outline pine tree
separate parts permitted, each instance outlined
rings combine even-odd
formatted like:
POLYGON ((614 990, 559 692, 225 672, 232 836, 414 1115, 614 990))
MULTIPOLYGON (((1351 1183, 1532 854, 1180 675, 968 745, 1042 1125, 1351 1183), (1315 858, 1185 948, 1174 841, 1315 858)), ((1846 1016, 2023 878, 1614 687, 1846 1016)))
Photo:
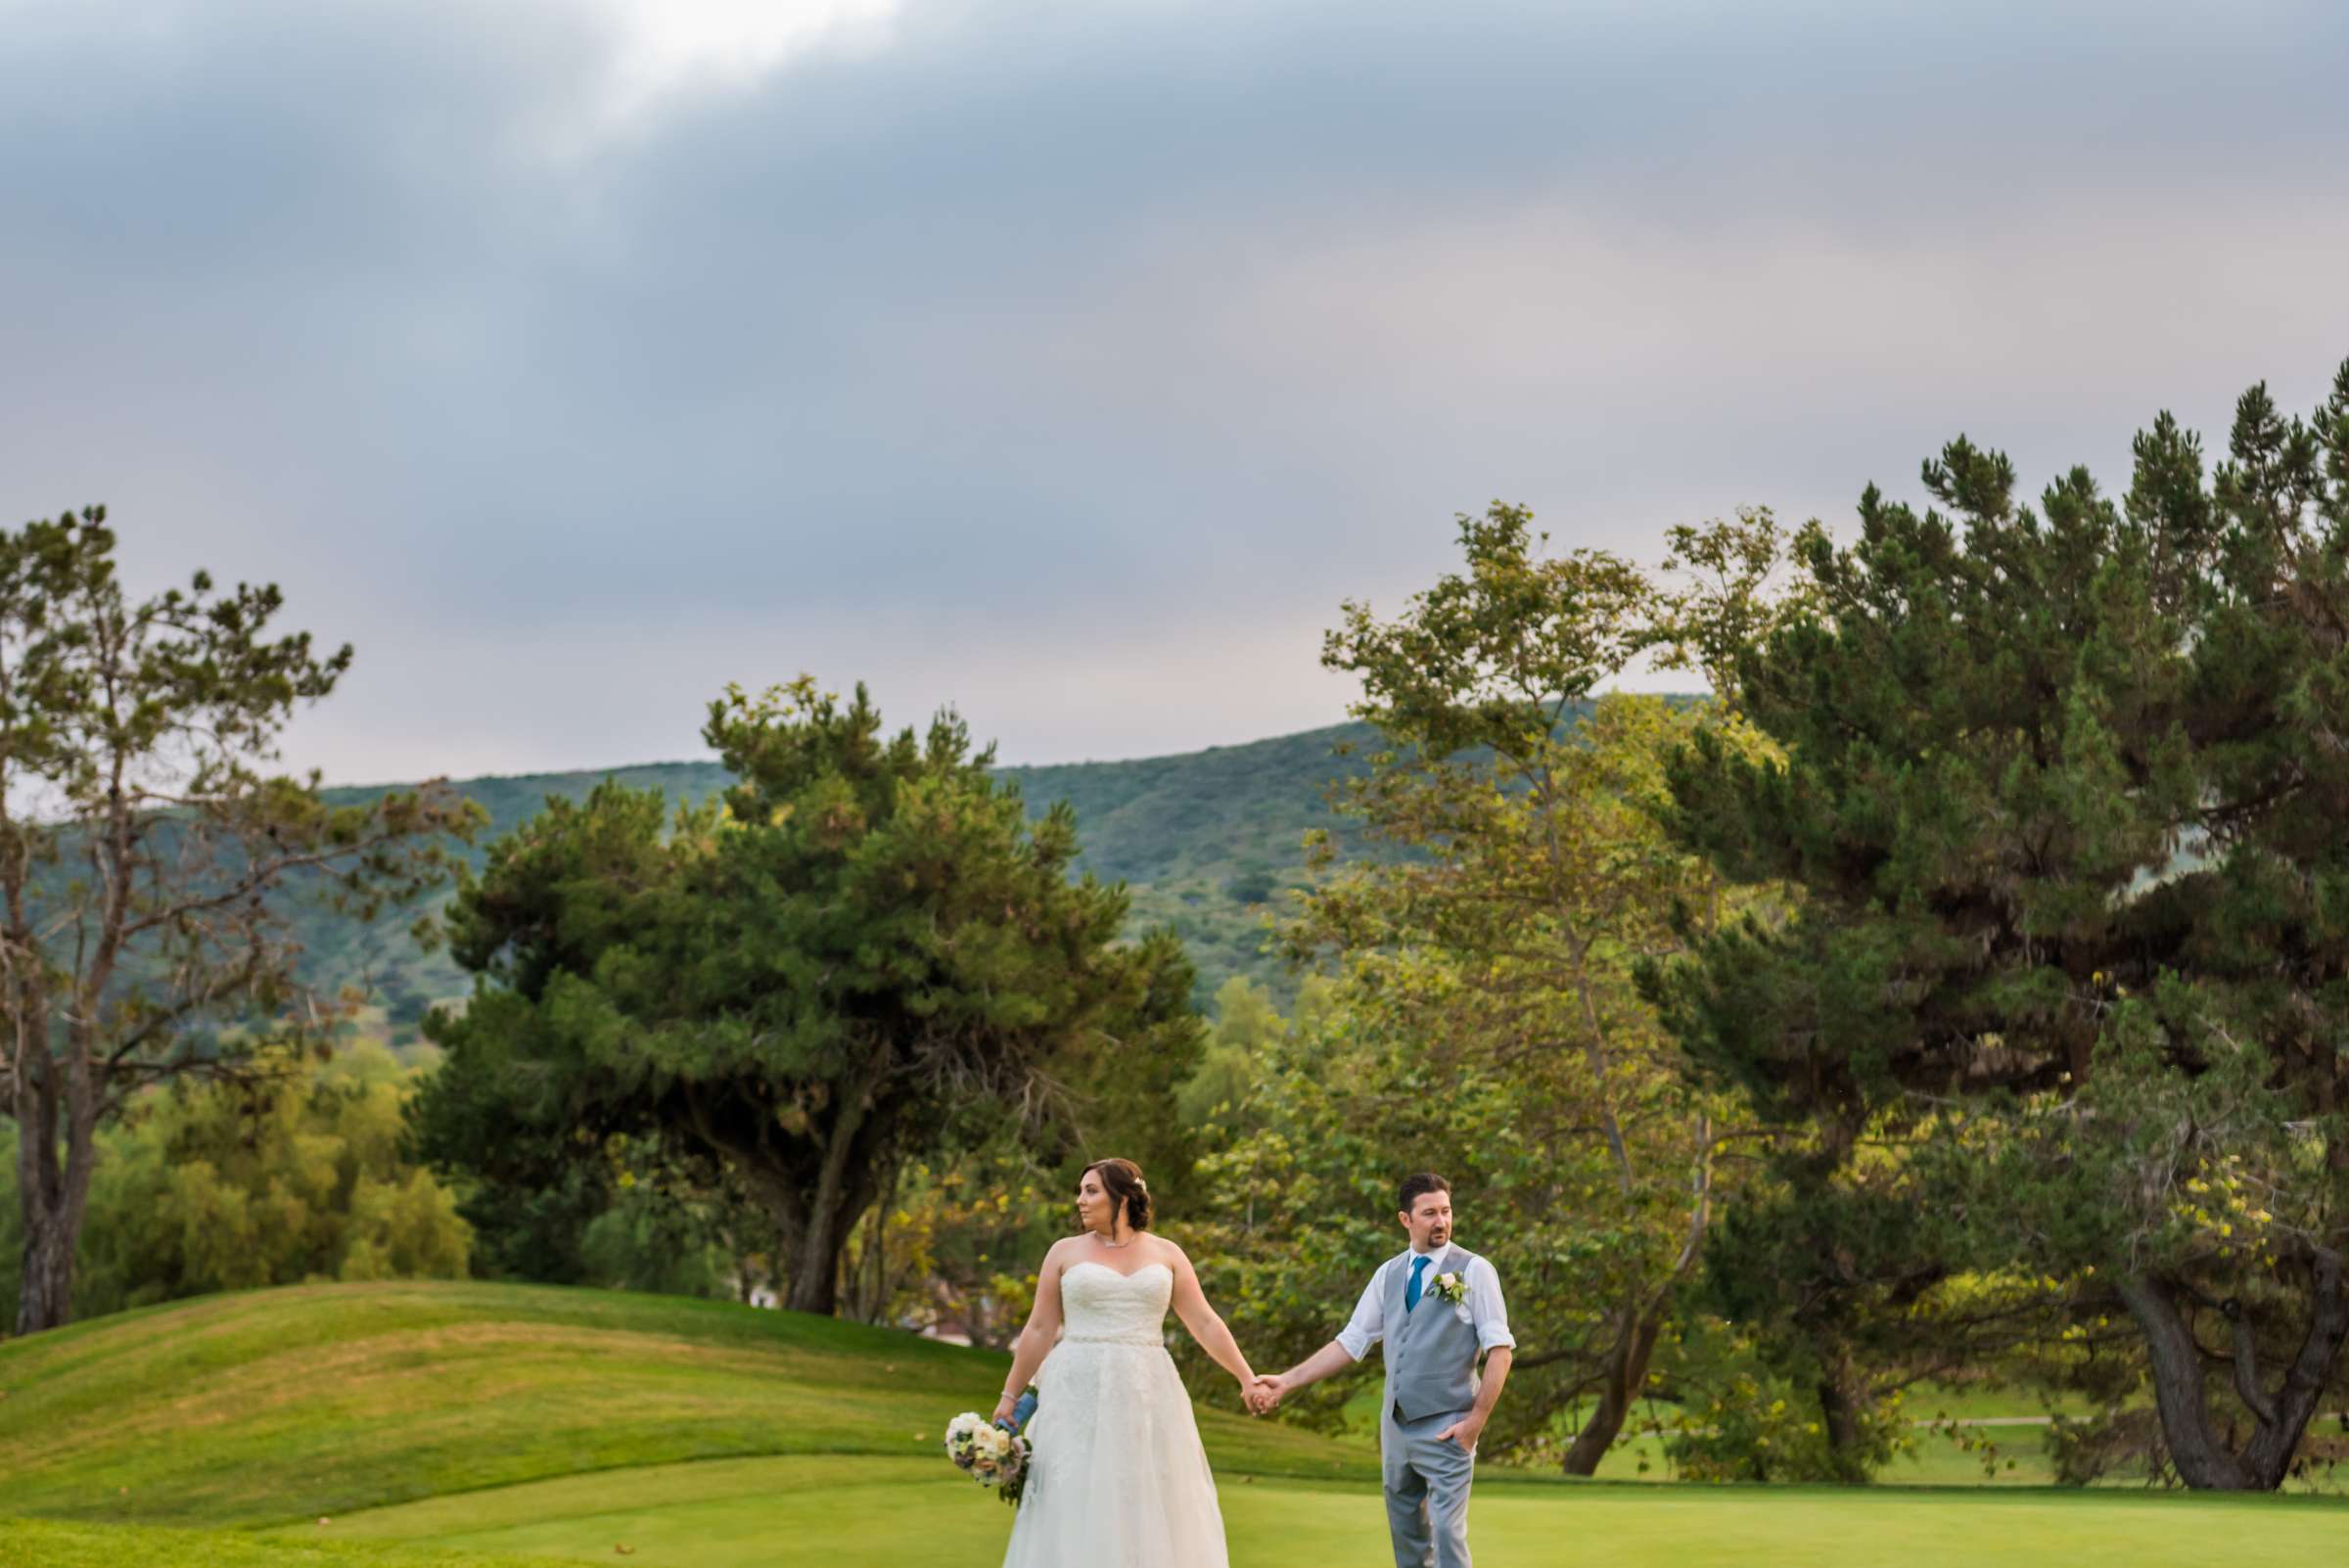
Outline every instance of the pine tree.
POLYGON ((314 773, 304 781, 269 773, 278 735, 297 707, 329 696, 352 658, 348 647, 321 657, 306 633, 272 636, 283 596, 268 583, 219 591, 207 575, 141 600, 124 593, 103 507, 0 532, 0 1112, 16 1121, 23 1254, 17 1332, 31 1333, 69 1320, 74 1258, 100 1155, 99 1133, 149 1087, 181 1080, 231 1080, 276 1071, 286 1051, 315 1044, 340 1017, 336 1002, 302 987, 293 913, 307 899, 366 916, 421 894, 445 868, 445 831, 469 832, 476 812, 438 784, 345 807, 327 806, 314 773))
POLYGON ((2134 484, 2117 503, 2077 468, 2021 506, 2009 461, 1961 438, 1921 471, 1932 503, 1919 511, 1867 489, 1851 544, 1806 543, 1816 613, 1753 646, 1737 666, 1742 704, 1784 758, 1761 761, 1699 737, 1673 774, 1677 833, 1732 878, 1783 880, 1803 895, 1792 919, 1700 935, 1696 959, 1647 978, 1691 1057, 1774 1123, 1805 1130, 1782 1163, 1784 1204, 1754 1222, 1754 1290, 1817 1329, 1824 1378, 1867 1303, 1898 1307, 1964 1268, 2046 1273, 2081 1319, 2125 1313, 2142 1342, 2171 1462, 2196 1488, 2270 1489, 2285 1479, 2309 1419, 2343 1380, 2349 1229, 2349 405, 2348 364, 2313 419, 2285 420, 2261 387, 2239 400, 2229 461, 2206 473, 2197 440, 2166 413, 2136 439, 2134 484))
POLYGON ((951 715, 888 737, 863 688, 845 705, 805 678, 757 698, 735 691, 712 706, 706 737, 737 778, 719 803, 682 808, 666 830, 660 797, 605 783, 581 806, 560 802, 491 850, 484 873, 462 889, 452 918, 455 955, 479 980, 463 1014, 435 1013, 427 1031, 449 1054, 418 1105, 422 1144, 438 1163, 527 1185, 610 1139, 652 1138, 678 1167, 728 1175, 764 1213, 777 1234, 790 1308, 832 1313, 847 1240, 895 1162, 938 1152, 963 1118, 1062 1111, 1062 1125, 1158 1130, 1151 1139, 1107 1152, 1180 1164, 1172 1098, 1201 1048, 1188 965, 1169 936, 1123 943, 1124 888, 1069 876, 1078 849, 1074 814, 1063 805, 1031 825, 1019 795, 951 715))

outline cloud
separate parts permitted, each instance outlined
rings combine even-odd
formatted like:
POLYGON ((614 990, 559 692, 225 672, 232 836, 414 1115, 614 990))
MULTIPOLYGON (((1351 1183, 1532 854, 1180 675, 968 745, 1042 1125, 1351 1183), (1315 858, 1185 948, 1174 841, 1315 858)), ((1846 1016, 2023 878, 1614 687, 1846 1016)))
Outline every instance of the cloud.
POLYGON ((751 91, 795 60, 819 51, 854 57, 887 45, 900 9, 899 0, 603 0, 602 8, 613 33, 589 138, 626 133, 659 115, 671 100, 696 91, 751 91))
POLYGON ((2349 224, 2337 200, 2349 113, 2331 80, 2349 15, 2317 5, 1917 9, 1821 5, 1335 4, 1333 0, 821 0, 763 6, 625 0, 181 5, 97 1, 0 8, 11 48, 0 62, 0 464, 20 516, 104 498, 124 527, 135 576, 177 578, 192 565, 285 581, 298 621, 361 649, 352 685, 296 731, 295 750, 346 777, 694 752, 701 704, 724 679, 870 673, 908 718, 950 697, 1017 761, 1238 739, 1339 715, 1346 694, 1313 658, 1341 598, 1393 603, 1450 564, 1451 514, 1499 496, 1531 503, 1561 541, 1645 551, 1663 525, 1755 501, 1836 519, 1869 479, 1905 490, 1919 459, 1960 429, 2012 449, 2028 476, 2085 458, 2117 484, 2130 432, 2165 405, 2214 434, 2252 379, 2305 406, 2349 347, 2349 224))

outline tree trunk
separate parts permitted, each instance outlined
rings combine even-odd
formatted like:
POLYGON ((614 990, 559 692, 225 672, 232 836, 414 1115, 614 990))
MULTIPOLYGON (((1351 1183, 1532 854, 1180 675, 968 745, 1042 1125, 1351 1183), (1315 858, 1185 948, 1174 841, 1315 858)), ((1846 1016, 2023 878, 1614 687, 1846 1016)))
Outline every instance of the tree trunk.
POLYGON ((2172 1283, 2151 1275, 2124 1279, 2118 1289, 2145 1335, 2164 1441, 2181 1479, 2196 1490, 2274 1491, 2287 1477, 2295 1452, 2319 1406, 2349 1330, 2349 1300, 2339 1257, 2326 1252, 2310 1266, 2311 1311, 2308 1328, 2279 1389, 2271 1393, 2263 1385, 2255 1359, 2255 1335, 2243 1310, 2230 1305, 2228 1314, 2234 1326, 2234 1383, 2253 1426, 2238 1452, 2212 1420, 2206 1377, 2211 1357, 2198 1344, 2172 1283))
MULTIPOLYGON (((781 1305, 790 1310, 833 1315, 840 1307, 842 1263, 852 1228, 872 1202, 879 1180, 867 1149, 849 1149, 837 1143, 825 1157, 825 1179, 808 1182, 803 1169, 757 1158, 767 1151, 730 1150, 748 1191, 772 1219, 777 1232, 781 1305)), ((882 1130, 866 1120, 852 1142, 880 1142, 882 1130)))
POLYGON ((768 1139, 768 1127, 729 1122, 687 1096, 687 1109, 698 1135, 732 1167, 753 1201, 770 1217, 779 1238, 778 1269, 785 1275, 780 1292, 785 1309, 833 1315, 840 1310, 842 1263, 852 1228, 875 1197, 899 1107, 871 1101, 887 1067, 885 1062, 868 1071, 867 1080, 840 1097, 838 1113, 816 1138, 796 1138, 780 1147, 768 1139))
POLYGON ((1619 1434, 1642 1387, 1666 1314, 1660 1303, 1634 1320, 1624 1321, 1607 1359, 1595 1408, 1561 1461, 1564 1475, 1590 1477, 1619 1434))
POLYGON ((887 1233, 889 1214, 894 1207, 898 1186, 899 1171, 894 1160, 880 1187, 879 1200, 870 1206, 867 1237, 861 1256, 865 1266, 857 1316, 864 1321, 878 1324, 884 1320, 889 1303, 891 1284, 888 1263, 887 1233))
POLYGON ((791 1310, 831 1315, 838 1310, 840 1263, 861 1204, 852 1210, 846 1193, 812 1194, 791 1257, 789 1290, 783 1305, 791 1310))
POLYGON ((1848 1484, 1865 1484, 1868 1479, 1867 1463, 1862 1452, 1864 1401, 1857 1388, 1849 1358, 1840 1340, 1824 1334, 1814 1337, 1819 1367, 1817 1395, 1834 1479, 1848 1484))
POLYGON ((24 1240, 22 1254, 23 1273, 15 1332, 21 1336, 62 1326, 69 1320, 74 1238, 50 1217, 34 1215, 29 1201, 24 1206, 24 1240))
POLYGON ((23 1272, 15 1333, 25 1335, 64 1325, 70 1320, 73 1266, 95 1162, 95 1115, 85 1094, 73 1096, 78 1104, 60 1106, 60 1064, 44 1051, 29 1051, 13 1108, 19 1127, 19 1192, 23 1237, 22 1257, 23 1272), (58 1145, 62 1130, 67 1148, 61 1162, 58 1145))
POLYGON ((2125 1278, 2118 1287, 2122 1298, 2144 1333, 2165 1444, 2181 1477, 2190 1488, 2212 1490, 2246 1490, 2250 1481, 2241 1464, 2213 1432, 2209 1414, 2202 1355, 2168 1284, 2153 1277, 2125 1278))

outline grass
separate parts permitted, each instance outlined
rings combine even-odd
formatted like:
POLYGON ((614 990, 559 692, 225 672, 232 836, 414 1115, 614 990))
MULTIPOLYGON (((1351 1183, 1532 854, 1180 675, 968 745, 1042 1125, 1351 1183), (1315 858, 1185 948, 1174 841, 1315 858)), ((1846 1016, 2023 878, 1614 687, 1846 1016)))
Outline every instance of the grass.
MULTIPOLYGON (((1994 1469, 1986 1471, 1982 1453, 1963 1450, 1950 1433, 1921 1426, 1913 1430, 1913 1449, 1896 1457, 1879 1476, 1888 1485, 1973 1487, 2052 1487, 2053 1467, 2045 1446, 2042 1425, 2000 1425, 1970 1429, 1967 1435, 1994 1447, 1994 1469)), ((1914 1420, 2006 1421, 2019 1417, 2037 1422, 2049 1413, 2036 1395, 2025 1389, 1925 1385, 1911 1391, 1905 1405, 1914 1420)), ((1661 1436, 1640 1433, 1635 1419, 1609 1449, 1598 1467, 1597 1480, 1664 1484, 1680 1480, 1661 1436)), ((1378 1425, 1378 1386, 1374 1374, 1364 1379, 1347 1403, 1345 1416, 1349 1438, 1363 1445, 1375 1444, 1378 1425)), ((1560 1419, 1556 1432, 1562 1441, 1579 1428, 1572 1416, 1560 1419)), ((2112 1477, 2111 1485, 2142 1485, 2142 1472, 2112 1477)), ((2067 1400, 2057 1407, 2079 1410, 2079 1402, 2067 1400)))
MULTIPOLYGON (((1880 1473, 1880 1483, 1889 1486, 1976 1488, 1989 1487, 2051 1487, 2054 1474, 2038 1428, 1997 1428, 1985 1434, 1996 1449, 1996 1473, 1986 1473, 1981 1453, 1960 1449, 1949 1436, 1934 1431, 1917 1430, 1913 1450, 1893 1459, 1880 1473)), ((1668 1484, 1679 1481, 1659 1436, 1645 1435, 1620 1438, 1600 1461, 1598 1480, 1668 1484)), ((2125 1478, 2114 1484, 2137 1485, 2137 1479, 2125 1478)))
MULTIPOLYGON (((572 1478, 261 1535, 0 1521, 0 1563, 12 1568, 327 1568, 374 1563, 390 1568, 517 1568, 558 1561, 626 1561, 652 1568, 750 1568, 782 1560, 822 1562, 826 1568, 890 1568, 915 1560, 939 1568, 996 1568, 1010 1525, 1008 1509, 932 1464, 903 1460, 814 1457, 713 1462, 605 1478, 572 1478)), ((1481 1479, 1473 1510, 1473 1542, 1484 1568, 2165 1568, 2323 1562, 2337 1556, 2349 1512, 2324 1499, 2061 1492, 1677 1488, 1481 1479)), ((1383 1517, 1373 1487, 1223 1478, 1221 1497, 1234 1568, 1348 1568, 1387 1560, 1383 1517)))
MULTIPOLYGON (((1482 1477, 1473 1513, 1473 1542, 1486 1568, 1568 1568, 1601 1551, 1610 1568, 1853 1568, 1873 1562, 1918 1568, 2123 1563, 2139 1568, 2316 1559, 2342 1538, 2349 1511, 2321 1501, 2045 1491, 1981 1493, 1623 1486, 1482 1477)), ((612 1478, 551 1482, 484 1497, 413 1505, 347 1521, 354 1536, 485 1551, 545 1553, 609 1560, 624 1545, 632 1562, 689 1568, 745 1568, 773 1561, 778 1544, 832 1568, 868 1568, 918 1561, 944 1568, 995 1568, 1011 1520, 995 1500, 926 1462, 816 1458, 719 1462, 612 1478)), ((1221 1492, 1235 1568, 1328 1568, 1385 1560, 1383 1510, 1375 1488, 1222 1476, 1221 1492)))
MULTIPOLYGON (((586 1472, 702 1459, 808 1453, 927 1457, 953 1412, 990 1407, 1006 1358, 929 1343, 902 1333, 714 1302, 547 1287, 412 1282, 303 1287, 222 1296, 109 1317, 0 1346, 0 1467, 9 1513, 173 1524, 266 1524, 586 1472)), ((1218 1462, 1269 1474, 1372 1475, 1372 1462, 1360 1451, 1237 1414, 1202 1413, 1218 1462)))
MULTIPOLYGON (((500 1568, 561 1560, 728 1568, 806 1558, 833 1568, 994 1568, 1013 1516, 946 1466, 936 1442, 946 1415, 986 1405, 1004 1359, 854 1325, 709 1302, 535 1287, 404 1283, 309 1287, 227 1296, 129 1314, 0 1346, 0 1568, 277 1568, 281 1565, 500 1568)), ((1600 1557, 1613 1568, 1839 1568, 2126 1563, 2131 1568, 2318 1560, 2349 1535, 2349 1508, 2337 1499, 2152 1495, 2134 1491, 1736 1488, 1583 1483, 1489 1468, 1479 1477, 1473 1536, 1486 1568, 1564 1568, 1600 1557)), ((1386 1560, 1383 1515, 1368 1449, 1204 1409, 1236 1568, 1325 1568, 1386 1560)))
POLYGON ((325 1542, 281 1542, 241 1534, 0 1518, 0 1564, 8 1568, 549 1568, 546 1556, 492 1556, 434 1548, 325 1542))

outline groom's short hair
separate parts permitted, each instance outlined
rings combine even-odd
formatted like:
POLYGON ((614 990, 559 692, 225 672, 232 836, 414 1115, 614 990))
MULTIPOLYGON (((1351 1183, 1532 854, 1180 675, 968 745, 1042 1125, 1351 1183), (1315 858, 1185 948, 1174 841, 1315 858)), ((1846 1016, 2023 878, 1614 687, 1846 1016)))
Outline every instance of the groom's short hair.
POLYGON ((1406 1214, 1411 1212, 1417 1198, 1429 1193, 1440 1192, 1449 1196, 1451 1190, 1448 1181, 1442 1176, 1433 1173, 1420 1173, 1408 1176, 1402 1182, 1400 1190, 1399 1212, 1406 1214))

